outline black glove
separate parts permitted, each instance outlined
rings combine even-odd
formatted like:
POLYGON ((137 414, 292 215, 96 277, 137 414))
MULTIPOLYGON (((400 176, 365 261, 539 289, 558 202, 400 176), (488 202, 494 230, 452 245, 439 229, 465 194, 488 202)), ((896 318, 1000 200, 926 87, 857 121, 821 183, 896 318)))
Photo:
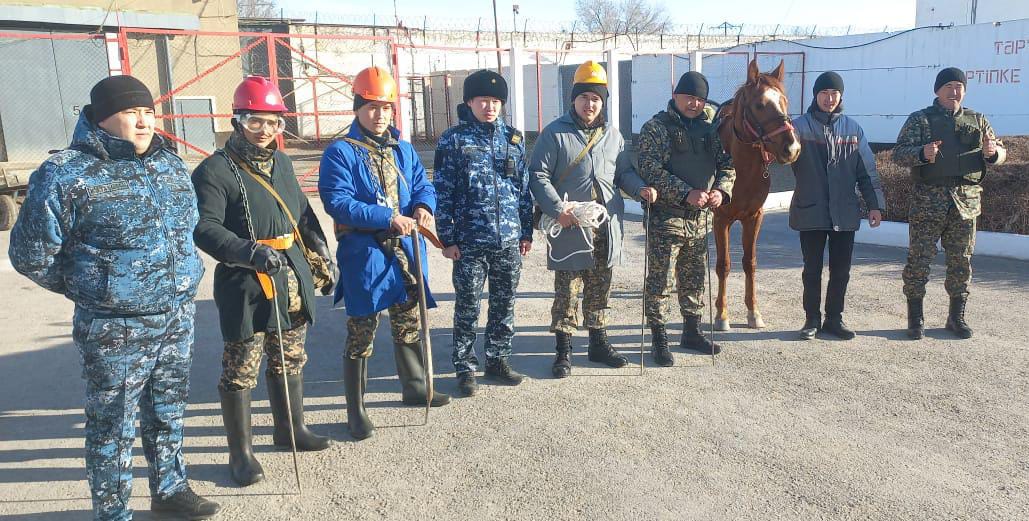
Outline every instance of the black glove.
POLYGON ((272 275, 278 272, 288 264, 288 260, 282 252, 263 244, 254 243, 251 259, 251 265, 255 271, 272 275))

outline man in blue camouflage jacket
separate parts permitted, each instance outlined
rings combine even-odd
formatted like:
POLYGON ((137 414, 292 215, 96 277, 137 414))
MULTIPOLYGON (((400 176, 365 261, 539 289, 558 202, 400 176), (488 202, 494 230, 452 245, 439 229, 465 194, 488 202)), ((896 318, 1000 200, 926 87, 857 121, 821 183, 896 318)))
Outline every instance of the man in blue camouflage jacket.
POLYGON ((453 333, 454 347, 452 358, 457 373, 459 390, 466 396, 474 395, 477 388, 475 373, 479 364, 474 352, 481 296, 485 282, 489 279, 489 306, 485 334, 486 376, 504 385, 518 385, 524 377, 512 369, 508 361, 512 348, 515 297, 521 269, 521 257, 530 251, 532 243, 532 199, 529 189, 522 132, 505 124, 500 116, 502 105, 507 101, 508 89, 503 76, 488 70, 480 70, 468 76, 464 83, 464 103, 458 106, 460 123, 441 134, 435 155, 434 181, 437 197, 436 223, 439 237, 445 247, 443 255, 454 261, 452 278, 456 296, 453 333))
POLYGON ((82 111, 70 146, 46 160, 31 177, 28 194, 12 232, 9 255, 14 268, 42 287, 64 295, 75 303, 73 339, 80 352, 86 384, 86 466, 96 520, 131 520, 132 456, 137 408, 140 414, 144 454, 148 462, 151 509, 193 519, 207 519, 219 511, 219 505, 196 495, 188 485, 182 449, 183 420, 187 399, 194 329, 194 298, 204 269, 191 236, 198 219, 196 199, 186 166, 154 132, 155 118, 152 95, 143 83, 130 76, 112 76, 101 81, 91 90, 91 103, 82 111))

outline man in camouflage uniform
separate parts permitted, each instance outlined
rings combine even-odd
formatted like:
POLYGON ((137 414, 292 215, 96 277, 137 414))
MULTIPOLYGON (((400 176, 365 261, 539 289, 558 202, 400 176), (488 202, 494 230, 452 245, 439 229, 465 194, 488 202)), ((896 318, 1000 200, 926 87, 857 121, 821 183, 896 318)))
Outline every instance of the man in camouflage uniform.
MULTIPOLYGON (((335 301, 344 300, 348 316, 344 376, 349 430, 355 439, 366 439, 375 432, 364 406, 368 359, 371 355, 380 310, 388 309, 403 403, 410 405, 426 405, 428 395, 420 344, 418 297, 414 248, 421 249, 421 266, 427 307, 435 307, 435 302, 428 290, 428 265, 424 239, 414 242, 410 234, 415 227, 430 230, 434 227, 435 192, 413 146, 408 142, 399 140, 399 131, 391 126, 394 104, 398 100, 396 83, 385 68, 369 67, 358 73, 353 82, 355 118, 346 136, 329 146, 322 157, 319 182, 319 192, 326 211, 335 220, 339 244, 336 256, 343 276, 336 288, 335 301)), ((450 395, 434 391, 430 405, 441 406, 450 402, 450 395)))
POLYGON ((505 385, 518 385, 524 377, 512 369, 508 361, 512 348, 515 296, 520 276, 521 258, 530 251, 532 243, 532 199, 529 190, 522 133, 504 123, 499 113, 508 96, 507 84, 502 76, 490 70, 480 70, 468 76, 464 83, 464 103, 458 106, 459 124, 441 135, 436 151, 433 181, 437 196, 436 223, 445 256, 454 261, 452 278, 456 296, 453 333, 454 347, 452 359, 456 370, 459 390, 466 396, 474 395, 477 388, 475 374, 478 364, 474 351, 481 296, 485 282, 489 279, 489 307, 485 333, 486 377, 505 385))
POLYGON ((674 360, 669 350, 665 325, 672 259, 676 260, 674 270, 680 310, 685 322, 680 348, 711 354, 720 352, 719 347, 704 336, 700 330, 707 249, 706 235, 711 231, 711 209, 729 202, 735 177, 731 157, 724 150, 713 121, 714 111, 707 105, 708 81, 699 72, 689 71, 681 77, 665 110, 657 114, 641 128, 639 146, 639 172, 644 181, 657 189, 660 195, 649 214, 650 237, 648 255, 650 271, 646 275, 646 318, 652 332, 653 355, 658 366, 673 366, 674 360))
POLYGON ((989 164, 998 165, 1006 159, 1006 152, 984 115, 962 106, 967 82, 964 72, 956 68, 946 68, 938 73, 934 87, 936 98, 931 106, 911 114, 901 129, 893 155, 894 161, 903 166, 909 166, 915 187, 909 215, 909 249, 908 260, 903 272, 903 289, 908 305, 908 337, 919 340, 924 334, 923 300, 931 262, 937 253, 936 242, 941 242, 946 254, 946 272, 945 288, 951 299, 946 327, 960 338, 971 338, 972 331, 965 321, 964 312, 968 296, 977 217, 981 211, 981 181, 989 164))
POLYGON ((31 177, 28 195, 11 235, 10 258, 15 269, 46 289, 65 295, 75 303, 72 337, 80 353, 86 385, 86 467, 96 520, 130 520, 133 514, 128 504, 132 488, 132 450, 138 408, 153 510, 181 515, 193 519, 206 519, 218 512, 219 506, 196 495, 188 485, 182 449, 183 419, 187 400, 194 329, 194 298, 204 270, 191 236, 197 221, 196 199, 185 165, 154 132, 155 118, 151 93, 139 80, 129 76, 114 76, 101 81, 91 89, 91 102, 81 113, 69 148, 50 157, 31 177))

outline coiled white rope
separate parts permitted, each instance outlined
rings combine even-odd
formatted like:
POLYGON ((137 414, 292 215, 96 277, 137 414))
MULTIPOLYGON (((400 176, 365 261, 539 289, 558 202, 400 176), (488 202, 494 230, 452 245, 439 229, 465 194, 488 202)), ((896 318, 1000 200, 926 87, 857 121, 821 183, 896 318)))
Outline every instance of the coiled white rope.
POLYGON ((556 219, 544 213, 540 220, 540 227, 548 241, 548 257, 554 262, 561 262, 581 253, 592 253, 594 248, 592 233, 609 220, 610 216, 604 206, 594 201, 568 201, 566 193, 564 199, 558 206, 559 213, 564 213, 569 207, 578 224, 576 224, 587 246, 585 249, 574 251, 563 257, 559 258, 553 257, 551 241, 559 235, 564 228, 556 219))

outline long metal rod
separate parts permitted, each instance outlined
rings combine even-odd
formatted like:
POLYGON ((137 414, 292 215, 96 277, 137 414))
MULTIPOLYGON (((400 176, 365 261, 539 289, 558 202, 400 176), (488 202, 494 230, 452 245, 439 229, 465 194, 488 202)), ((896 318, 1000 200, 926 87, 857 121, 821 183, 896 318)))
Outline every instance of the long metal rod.
POLYGON ((710 339, 712 345, 711 352, 711 359, 712 365, 715 365, 714 311, 713 304, 712 279, 712 272, 710 256, 710 237, 712 232, 710 219, 714 210, 709 210, 705 215, 705 257, 707 268, 707 276, 709 303, 708 307, 710 339))
POLYGON ((650 241, 649 224, 651 205, 649 201, 644 200, 643 203, 643 224, 645 239, 644 262, 644 275, 642 297, 641 326, 640 361, 640 375, 644 375, 645 363, 646 316, 647 296, 647 281, 649 277, 649 245, 650 241))
POLYGON ((281 365, 283 372, 283 387, 288 419, 290 439, 296 483, 298 491, 298 495, 302 495, 303 491, 299 470, 297 451, 296 447, 292 408, 288 386, 288 379, 286 363, 282 338, 282 330, 277 297, 277 291, 273 277, 269 276, 272 287, 272 298, 271 298, 276 324, 276 337, 278 341, 279 353, 281 365))
POLYGON ((433 365, 430 329, 428 323, 428 312, 426 291, 422 267, 422 257, 420 236, 418 226, 414 226, 411 232, 415 261, 415 273, 417 280, 419 313, 420 317, 421 339, 426 395, 425 415, 423 425, 427 425, 429 413, 434 392, 433 379, 433 365))

